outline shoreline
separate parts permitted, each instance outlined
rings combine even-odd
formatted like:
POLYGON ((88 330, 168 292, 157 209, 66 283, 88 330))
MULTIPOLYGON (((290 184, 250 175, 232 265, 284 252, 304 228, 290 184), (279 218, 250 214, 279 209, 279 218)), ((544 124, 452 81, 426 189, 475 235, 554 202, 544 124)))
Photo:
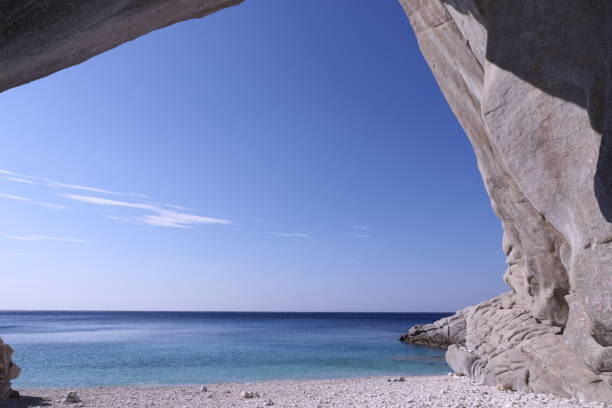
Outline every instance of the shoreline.
POLYGON ((541 407, 560 408, 605 408, 606 404, 555 397, 543 394, 529 394, 511 391, 501 391, 495 387, 476 384, 467 377, 445 376, 406 376, 402 377, 371 377, 317 380, 289 380, 191 385, 154 385, 106 386, 71 389, 16 389, 22 394, 21 398, 9 400, 0 404, 1 408, 50 407, 91 407, 98 408, 151 407, 185 408, 198 407, 237 407, 254 408, 271 406, 305 408, 359 407, 409 408, 432 407, 467 408, 474 407, 501 408, 522 407, 537 408, 541 407), (71 391, 75 391, 80 401, 70 402, 65 399, 71 391))
POLYGON ((320 382, 327 381, 344 380, 348 381, 352 380, 381 379, 393 379, 402 376, 406 380, 412 377, 427 378, 438 378, 450 376, 452 374, 404 374, 374 375, 348 376, 343 377, 303 378, 291 378, 277 379, 234 381, 210 382, 186 383, 139 383, 91 386, 73 387, 33 387, 29 386, 23 387, 13 385, 12 388, 22 393, 26 393, 30 391, 45 391, 86 390, 115 389, 128 388, 189 388, 206 386, 210 387, 228 385, 252 385, 270 383, 297 382, 320 382))

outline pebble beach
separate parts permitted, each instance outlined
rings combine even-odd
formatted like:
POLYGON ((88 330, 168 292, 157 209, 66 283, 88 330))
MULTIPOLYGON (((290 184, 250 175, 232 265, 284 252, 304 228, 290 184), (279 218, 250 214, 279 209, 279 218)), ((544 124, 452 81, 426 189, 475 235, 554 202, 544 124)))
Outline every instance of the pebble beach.
POLYGON ((0 404, 1 408, 47 407, 70 407, 79 408, 88 407, 111 408, 144 407, 193 408, 215 407, 258 408, 271 407, 314 408, 351 407, 412 408, 430 407, 434 408, 537 408, 541 407, 558 408, 610 408, 606 404, 554 397, 550 395, 521 393, 477 384, 465 377, 447 376, 409 376, 405 377, 375 377, 354 379, 270 381, 266 382, 207 384, 184 386, 132 386, 81 388, 75 390, 67 389, 36 389, 20 390, 21 397, 0 404))

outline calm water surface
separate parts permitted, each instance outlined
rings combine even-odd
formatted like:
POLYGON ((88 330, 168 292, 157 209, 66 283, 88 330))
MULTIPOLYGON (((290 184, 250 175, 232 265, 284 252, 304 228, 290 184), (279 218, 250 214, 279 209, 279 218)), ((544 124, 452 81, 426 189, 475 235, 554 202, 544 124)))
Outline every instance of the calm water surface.
POLYGON ((404 344, 396 339, 413 324, 433 322, 446 314, 396 313, 262 313, 188 312, 0 312, 0 336, 15 349, 14 361, 22 367, 22 376, 13 382, 16 388, 41 387, 72 387, 139 384, 194 384, 236 381, 257 381, 277 379, 309 379, 389 375, 418 375, 441 374, 449 371, 440 350, 404 344))

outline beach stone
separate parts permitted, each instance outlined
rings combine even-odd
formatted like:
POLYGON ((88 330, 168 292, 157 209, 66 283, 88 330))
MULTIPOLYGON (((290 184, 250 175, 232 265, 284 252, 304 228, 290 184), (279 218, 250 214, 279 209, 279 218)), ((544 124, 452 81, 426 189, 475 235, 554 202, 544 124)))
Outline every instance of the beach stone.
POLYGON ((80 403, 81 401, 76 391, 73 390, 73 391, 68 392, 63 402, 66 403, 73 404, 80 403))
POLYGON ((207 392, 208 390, 209 389, 205 386, 202 386, 200 389, 201 392, 207 392))
POLYGON ((240 394, 240 398, 243 399, 249 399, 258 398, 261 396, 256 392, 242 391, 240 394))

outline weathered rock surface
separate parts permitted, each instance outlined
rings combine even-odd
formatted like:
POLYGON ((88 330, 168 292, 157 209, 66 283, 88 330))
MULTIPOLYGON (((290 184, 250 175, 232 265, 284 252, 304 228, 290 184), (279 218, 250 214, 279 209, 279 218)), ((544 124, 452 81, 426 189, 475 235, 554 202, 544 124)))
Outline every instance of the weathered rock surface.
POLYGON ((605 0, 401 0, 415 31, 423 53, 449 103, 472 142, 487 191, 504 228, 503 246, 509 267, 504 277, 512 291, 434 324, 412 328, 402 340, 448 348, 447 359, 454 370, 492 385, 508 383, 518 390, 556 393, 612 403, 612 146, 609 138, 612 121, 612 3, 605 0))
POLYGON ((11 395, 11 385, 10 381, 18 377, 20 373, 20 368, 12 362, 12 357, 13 351, 11 347, 0 339, 0 401, 7 398, 11 395))
POLYGON ((60 70, 82 62, 96 55, 154 30, 183 20, 202 17, 229 6, 240 4, 243 0, 96 0, 89 1, 69 0, 26 0, 20 1, 0 0, 0 92, 48 75, 60 70))

